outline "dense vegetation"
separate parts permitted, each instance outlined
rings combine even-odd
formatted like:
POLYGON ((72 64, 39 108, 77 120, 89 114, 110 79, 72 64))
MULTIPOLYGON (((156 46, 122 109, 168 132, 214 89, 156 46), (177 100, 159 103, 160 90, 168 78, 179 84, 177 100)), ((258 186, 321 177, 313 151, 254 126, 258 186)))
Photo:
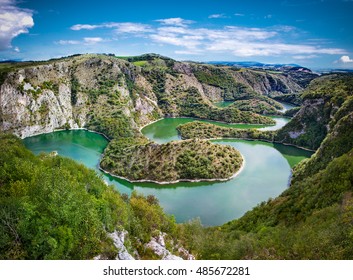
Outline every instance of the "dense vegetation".
POLYGON ((262 203, 247 213, 243 217, 216 228, 203 228, 197 220, 184 225, 184 237, 187 242, 200 258, 213 259, 352 259, 353 253, 353 197, 353 138, 352 129, 353 125, 352 86, 346 86, 351 84, 352 76, 341 75, 323 77, 311 84, 305 96, 307 104, 311 104, 310 113, 317 112, 316 118, 311 120, 305 117, 305 113, 295 117, 299 121, 305 121, 306 128, 317 125, 317 118, 324 116, 314 106, 326 108, 340 103, 339 107, 332 106, 331 116, 326 121, 330 128, 324 140, 315 154, 295 167, 291 186, 278 197, 262 203), (317 98, 324 101, 317 102, 317 98))
POLYGON ((178 126, 177 129, 183 139, 191 139, 198 138, 202 139, 223 138, 228 138, 251 139, 255 139, 269 141, 274 141, 275 133, 274 131, 262 131, 255 129, 240 129, 228 127, 224 127, 212 124, 196 121, 188 123, 178 126))
POLYGON ((242 166, 242 158, 238 151, 229 146, 214 144, 207 141, 196 140, 180 141, 171 142, 166 144, 160 145, 148 142, 143 138, 138 139, 116 139, 112 141, 105 151, 101 164, 102 168, 116 175, 124 177, 130 180, 150 180, 159 182, 194 179, 213 179, 215 178, 226 179, 232 176, 242 166))
POLYGON ((143 242, 147 242, 160 231, 166 232, 170 241, 176 236, 176 225, 173 217, 167 216, 159 205, 157 200, 152 196, 146 198, 134 193, 130 197, 122 196, 112 187, 107 187, 95 172, 69 159, 45 154, 35 156, 25 148, 19 139, 11 135, 0 134, 0 145, 7 148, 0 151, 0 259, 89 259, 99 254, 106 258, 114 258, 118 251, 113 245, 111 239, 107 238, 107 232, 124 229, 130 232, 126 244, 132 252, 136 249, 142 259, 145 253, 143 242))
POLYGON ((335 159, 325 168, 318 172, 314 176, 293 182, 290 188, 277 198, 263 203, 239 219, 217 228, 202 228, 196 220, 184 226, 188 233, 195 233, 191 235, 185 234, 188 243, 198 253, 200 258, 211 259, 352 259, 353 253, 353 242, 352 238, 353 226, 352 222, 353 212, 352 185, 353 164, 352 159, 353 151, 335 159))
POLYGON ((298 105, 298 106, 302 104, 302 102, 303 102, 300 94, 285 94, 279 95, 275 94, 277 95, 271 95, 272 98, 278 101, 283 102, 289 103, 291 104, 298 105))
POLYGON ((303 106, 286 126, 279 130, 277 135, 276 140, 280 142, 288 143, 316 150, 320 145, 327 135, 329 127, 331 130, 339 119, 346 114, 352 109, 352 102, 353 90, 352 92, 353 76, 350 74, 336 74, 321 77, 314 80, 311 83, 302 95, 303 101, 303 106))
MULTIPOLYGON (((273 120, 267 117, 263 116, 257 114, 252 112, 248 106, 248 111, 242 111, 237 108, 237 105, 231 105, 227 107, 223 108, 219 108, 211 105, 202 100, 199 92, 196 88, 192 87, 187 90, 185 96, 180 96, 180 113, 182 116, 221 121, 229 123, 240 123, 263 124, 276 124, 273 120)), ((239 102, 239 108, 241 105, 239 102)))

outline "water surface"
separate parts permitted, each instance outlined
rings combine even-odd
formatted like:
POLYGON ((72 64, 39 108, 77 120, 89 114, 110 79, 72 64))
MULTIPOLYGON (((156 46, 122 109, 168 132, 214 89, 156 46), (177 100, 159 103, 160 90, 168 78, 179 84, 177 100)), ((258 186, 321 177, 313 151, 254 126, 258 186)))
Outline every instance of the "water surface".
MULTIPOLYGON (((98 166, 101 154, 108 142, 102 135, 83 130, 75 130, 71 131, 62 131, 44 134, 24 139, 25 146, 35 153, 57 151, 60 155, 72 158, 95 170, 110 184, 114 185, 120 192, 129 194, 134 190, 146 195, 152 194, 156 196, 167 213, 173 214, 178 222, 182 222, 199 217, 204 225, 220 225, 231 220, 242 216, 246 211, 250 210, 259 203, 278 196, 283 190, 287 188, 291 173, 291 167, 303 159, 309 157, 312 153, 292 147, 257 141, 233 140, 218 140, 214 142, 235 147, 240 151, 245 160, 245 166, 242 172, 235 178, 226 182, 201 182, 197 183, 183 182, 174 184, 162 185, 151 183, 132 183, 109 176, 99 171, 98 166)), ((175 127, 179 124, 194 120, 181 118, 182 119, 166 119, 147 126, 142 131, 145 135, 156 142, 163 143, 179 138, 175 127)))

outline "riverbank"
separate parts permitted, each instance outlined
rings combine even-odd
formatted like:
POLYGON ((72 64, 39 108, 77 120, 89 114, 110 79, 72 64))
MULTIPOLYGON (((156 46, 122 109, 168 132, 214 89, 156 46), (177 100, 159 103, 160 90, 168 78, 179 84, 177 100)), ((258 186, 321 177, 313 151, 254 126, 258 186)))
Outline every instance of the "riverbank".
MULTIPOLYGON (((277 125, 275 124, 262 124, 244 123, 230 123, 221 121, 206 119, 191 117, 177 116, 179 117, 163 117, 144 125, 138 129, 141 133, 142 129, 146 127, 164 119, 191 119, 197 121, 213 122, 222 124, 231 125, 241 125, 260 126, 271 127, 277 125)), ((281 115, 272 115, 268 117, 270 118, 272 117, 277 118, 288 118, 281 115)))
POLYGON ((111 139, 103 133, 87 129, 88 128, 71 128, 69 129, 54 129, 53 131, 49 132, 37 133, 30 136, 24 137, 20 137, 22 140, 28 138, 32 137, 37 136, 48 134, 55 132, 66 131, 72 131, 83 130, 98 134, 102 135, 104 137, 109 141, 113 140, 111 139))

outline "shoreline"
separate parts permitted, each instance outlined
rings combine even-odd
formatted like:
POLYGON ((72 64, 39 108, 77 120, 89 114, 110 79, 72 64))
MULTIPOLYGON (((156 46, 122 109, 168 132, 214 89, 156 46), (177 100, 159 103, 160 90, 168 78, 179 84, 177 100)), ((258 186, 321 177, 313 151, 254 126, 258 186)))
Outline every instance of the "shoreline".
MULTIPOLYGON (((239 140, 254 141, 258 141, 270 143, 279 144, 286 146, 289 146, 297 148, 303 150, 315 153, 317 151, 307 148, 303 147, 288 143, 284 143, 276 141, 272 141, 263 139, 259 139, 243 138, 234 138, 220 137, 218 138, 198 138, 201 140, 211 140, 209 141, 216 140, 239 140)), ((189 140, 187 139, 182 139, 185 140, 189 140)))
POLYGON ((172 181, 164 181, 144 180, 131 180, 125 177, 120 176, 103 169, 99 164, 98 166, 100 171, 104 172, 104 173, 116 178, 118 178, 127 181, 131 183, 154 183, 160 185, 165 185, 174 184, 182 182, 225 182, 231 180, 235 178, 244 170, 245 164, 245 159, 241 153, 239 151, 239 155, 240 154, 242 159, 242 163, 240 167, 231 177, 225 178, 204 179, 183 179, 172 181))
MULTIPOLYGON (((277 125, 275 124, 263 124, 245 123, 230 123, 222 121, 213 120, 209 119, 198 118, 192 117, 179 116, 175 117, 163 117, 144 125, 143 126, 139 128, 140 133, 142 129, 154 123, 164 119, 175 119, 179 118, 186 119, 191 119, 197 121, 215 122, 218 123, 230 125, 250 125, 257 126, 259 125, 269 127, 277 125)), ((281 117, 290 119, 290 118, 279 115, 273 116, 275 115, 270 115, 273 117, 281 117)), ((272 117, 267 116, 270 118, 272 117)))
MULTIPOLYGON (((267 140, 263 139, 240 138, 224 137, 217 137, 215 138, 199 138, 197 139, 204 140, 239 140, 256 141, 260 141, 264 142, 271 143, 281 144, 286 146, 290 146, 307 151, 316 153, 316 150, 314 150, 293 144, 267 140)), ((81 128, 59 129, 54 129, 53 131, 49 132, 37 133, 30 136, 24 137, 20 137, 23 141, 23 139, 50 133, 62 131, 83 130, 102 135, 104 137, 110 142, 113 139, 111 139, 103 133, 85 128, 81 128)), ((142 134, 141 130, 145 127, 161 120, 166 118, 160 118, 158 119, 147 124, 138 129, 142 134)), ((181 118, 188 118, 196 120, 200 120, 211 121, 213 120, 204 119, 200 119, 188 117, 167 117, 170 118, 174 118, 172 119, 181 118)), ((219 123, 232 124, 245 124, 247 123, 229 123, 221 122, 219 123)), ((189 140, 181 138, 180 140, 173 140, 176 141, 189 140)), ((257 124, 247 124, 249 125, 259 125, 257 124)), ((145 137, 151 141, 154 141, 150 139, 145 136, 145 137)), ((220 121, 216 121, 214 122, 218 122, 220 121)))
POLYGON ((98 134, 102 135, 107 140, 110 142, 113 139, 111 139, 103 133, 87 129, 82 127, 83 128, 79 128, 61 129, 54 129, 53 131, 49 132, 47 132, 37 133, 30 136, 24 137, 20 137, 21 140, 28 138, 41 135, 48 134, 56 132, 64 131, 68 131, 83 130, 98 134))

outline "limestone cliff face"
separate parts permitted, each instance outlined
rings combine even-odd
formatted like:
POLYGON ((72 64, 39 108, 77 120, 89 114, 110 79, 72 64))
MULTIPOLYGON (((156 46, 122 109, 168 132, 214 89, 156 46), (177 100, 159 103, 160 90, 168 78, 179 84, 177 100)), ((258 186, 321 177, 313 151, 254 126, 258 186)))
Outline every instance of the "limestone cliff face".
POLYGON ((85 108, 86 98, 82 95, 78 95, 76 107, 71 104, 71 90, 68 82, 66 78, 68 70, 67 66, 60 64, 57 69, 53 70, 53 65, 24 69, 18 71, 10 74, 1 87, 0 96, 0 101, 2 121, 1 128, 6 131, 10 131, 22 138, 37 134, 51 132, 56 129, 64 127, 66 124, 73 128, 77 128, 85 125, 87 108, 85 108), (61 80, 54 89, 42 83, 59 79, 61 80), (56 75, 55 79, 53 75, 56 75))
MULTIPOLYGON (((104 55, 80 55, 46 62, 37 62, 22 64, 16 64, 6 77, 1 86, 0 95, 0 129, 7 132, 11 132, 23 138, 37 134, 51 132, 56 129, 71 128, 86 128, 102 132, 112 138, 131 136, 142 126, 163 116, 191 116, 195 104, 201 104, 205 110, 214 110, 212 102, 228 99, 247 99, 250 93, 254 99, 254 94, 266 95, 272 92, 287 93, 296 93, 302 89, 295 81, 285 75, 247 70, 238 71, 227 67, 218 67, 193 63, 177 62, 167 58, 152 57, 144 67, 139 67, 128 61, 104 55), (193 94, 190 99, 190 89, 194 89, 193 94)), ((249 109, 239 108, 241 112, 249 109)))
POLYGON ((16 70, 8 74, 0 89, 0 129, 7 132, 11 132, 22 138, 38 134, 51 132, 57 129, 68 128, 74 129, 88 127, 92 119, 92 111, 96 115, 104 114, 105 109, 121 110, 121 114, 126 116, 130 122, 130 126, 136 128, 150 122, 159 116, 160 112, 157 105, 155 96, 145 83, 145 93, 131 93, 125 79, 135 79, 143 86, 143 78, 131 64, 122 61, 92 56, 82 56, 77 58, 56 62, 47 62, 47 64, 28 67, 16 70), (104 100, 103 105, 100 101, 104 100))
POLYGON ((276 140, 280 142, 288 143, 311 149, 317 149, 322 141, 326 136, 328 132, 328 128, 327 126, 330 121, 330 114, 331 110, 328 105, 323 98, 318 98, 316 99, 310 99, 304 100, 302 107, 290 122, 278 132, 276 140))
MULTIPOLYGON (((303 90, 303 86, 300 80, 296 80, 293 76, 288 74, 279 72, 261 71, 246 69, 239 69, 226 66, 200 65, 201 64, 190 64, 188 68, 179 66, 177 69, 182 70, 187 73, 192 73, 203 84, 203 88, 206 95, 211 101, 219 101, 225 99, 237 99, 238 96, 246 92, 254 92, 261 95, 270 95, 297 94, 303 90)), ((312 80, 315 76, 311 76, 312 80)))

